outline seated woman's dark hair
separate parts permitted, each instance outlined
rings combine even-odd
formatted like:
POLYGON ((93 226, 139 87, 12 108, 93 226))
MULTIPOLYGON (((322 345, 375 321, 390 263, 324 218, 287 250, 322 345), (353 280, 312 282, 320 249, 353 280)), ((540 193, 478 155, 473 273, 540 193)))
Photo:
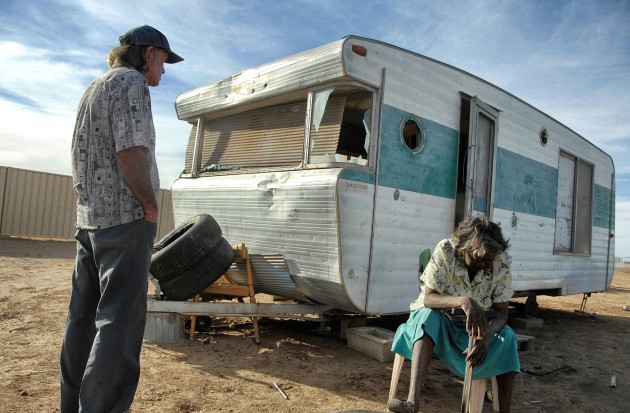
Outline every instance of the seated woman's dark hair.
POLYGON ((495 256, 509 248, 509 243, 503 236, 500 226, 484 216, 466 217, 459 223, 453 234, 455 250, 461 253, 468 253, 472 259, 481 258, 487 256, 495 256))
POLYGON ((127 44, 130 42, 125 38, 129 35, 124 35, 119 38, 121 45, 112 49, 109 53, 107 58, 108 66, 113 67, 122 65, 132 67, 143 74, 147 71, 146 50, 148 46, 143 46, 131 44, 127 44))

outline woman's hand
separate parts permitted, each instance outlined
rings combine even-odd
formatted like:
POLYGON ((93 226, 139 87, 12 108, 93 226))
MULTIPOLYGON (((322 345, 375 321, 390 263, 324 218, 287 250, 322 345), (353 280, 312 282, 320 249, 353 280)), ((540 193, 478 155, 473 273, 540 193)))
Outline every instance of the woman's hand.
MULTIPOLYGON (((485 337, 481 339, 474 339, 473 345, 471 350, 468 355, 467 353, 466 362, 471 364, 473 368, 482 365, 486 359, 489 351, 489 344, 492 337, 485 337)), ((467 350, 463 353, 465 353, 469 350, 467 350)))
POLYGON ((486 330, 486 326, 485 311, 476 301, 471 298, 466 297, 461 307, 467 316, 466 325, 466 330, 475 340, 483 340, 486 330))

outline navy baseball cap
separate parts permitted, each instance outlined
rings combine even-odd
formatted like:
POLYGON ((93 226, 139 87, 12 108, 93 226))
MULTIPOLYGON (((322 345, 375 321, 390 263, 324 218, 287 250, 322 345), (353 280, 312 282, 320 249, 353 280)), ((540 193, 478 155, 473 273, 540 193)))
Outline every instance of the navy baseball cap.
POLYGON ((124 35, 119 37, 120 45, 127 45, 154 46, 164 50, 168 53, 168 57, 165 63, 173 64, 185 60, 171 50, 167 38, 159 30, 147 25, 143 26, 137 27, 130 30, 124 35))

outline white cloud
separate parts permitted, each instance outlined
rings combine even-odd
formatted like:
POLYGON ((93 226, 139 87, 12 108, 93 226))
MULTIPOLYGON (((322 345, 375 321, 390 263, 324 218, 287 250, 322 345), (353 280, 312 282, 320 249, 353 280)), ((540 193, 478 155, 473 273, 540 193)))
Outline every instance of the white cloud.
POLYGON ((100 73, 91 68, 79 67, 65 61, 60 61, 55 53, 48 50, 36 48, 13 42, 0 42, 0 53, 3 57, 0 61, 0 88, 13 94, 18 102, 23 99, 28 102, 23 105, 34 107, 31 109, 61 116, 72 116, 78 101, 85 87, 82 81, 86 76, 94 77, 100 73), (81 73, 80 77, 76 73, 81 73))
POLYGON ((2 122, 6 124, 0 130, 0 165, 64 174, 70 174, 70 147, 74 122, 73 117, 62 117, 50 113, 26 110, 20 105, 15 104, 0 100, 0 111, 3 115, 3 119, 11 119, 11 122, 2 122))

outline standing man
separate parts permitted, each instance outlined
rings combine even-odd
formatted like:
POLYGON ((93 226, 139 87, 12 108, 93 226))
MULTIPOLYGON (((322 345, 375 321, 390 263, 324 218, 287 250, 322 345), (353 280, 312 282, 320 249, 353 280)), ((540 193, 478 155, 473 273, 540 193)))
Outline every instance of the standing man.
POLYGON ((73 186, 77 196, 77 253, 72 280, 72 290, 60 361, 61 385, 60 412, 119 413, 130 409, 139 380, 140 368, 139 360, 145 324, 148 274, 154 239, 157 231, 158 208, 155 196, 160 186, 155 156, 155 133, 151 109, 149 86, 158 86, 166 63, 176 63, 184 60, 172 51, 166 38, 160 31, 145 25, 131 30, 119 38, 120 46, 113 48, 108 55, 109 71, 92 82, 80 101, 72 143, 73 186))

